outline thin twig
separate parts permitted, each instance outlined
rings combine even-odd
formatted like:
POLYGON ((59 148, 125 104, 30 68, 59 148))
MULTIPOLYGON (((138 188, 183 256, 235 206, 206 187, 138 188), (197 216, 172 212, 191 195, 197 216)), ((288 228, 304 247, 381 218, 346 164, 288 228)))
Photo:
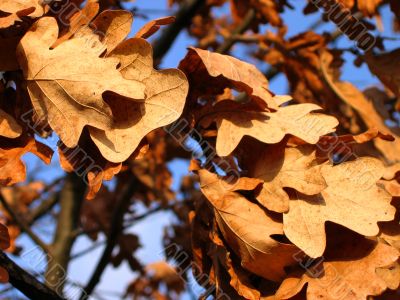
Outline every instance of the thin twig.
POLYGON ((130 181, 126 185, 124 189, 120 195, 113 213, 110 230, 107 237, 107 242, 106 246, 96 267, 85 288, 82 292, 79 299, 83 300, 88 299, 90 295, 100 280, 103 273, 105 269, 109 262, 112 252, 118 241, 118 237, 121 232, 123 228, 123 217, 127 207, 136 188, 137 183, 137 179, 133 176, 130 181))
POLYGON ((176 15, 176 19, 174 23, 164 29, 160 38, 154 42, 153 48, 154 50, 154 60, 156 65, 158 65, 162 59, 171 48, 176 39, 180 33, 183 29, 190 25, 192 19, 199 10, 205 3, 205 0, 187 0, 180 8, 176 15))
POLYGON ((8 271, 9 277, 9 281, 13 287, 17 289, 25 295, 30 299, 37 300, 64 300, 64 298, 59 295, 53 290, 46 286, 44 283, 40 282, 33 276, 20 267, 7 256, 4 252, 0 251, 0 265, 8 271))
POLYGON ((228 52, 235 43, 237 40, 236 36, 243 34, 249 27, 254 19, 255 17, 255 13, 254 9, 250 9, 246 15, 243 20, 238 26, 239 27, 235 28, 230 37, 226 38, 223 44, 221 44, 215 52, 223 54, 228 52))
POLYGON ((34 223, 49 212, 58 202, 60 198, 58 192, 55 193, 51 195, 46 199, 41 202, 37 207, 33 208, 27 217, 27 224, 31 225, 34 223))

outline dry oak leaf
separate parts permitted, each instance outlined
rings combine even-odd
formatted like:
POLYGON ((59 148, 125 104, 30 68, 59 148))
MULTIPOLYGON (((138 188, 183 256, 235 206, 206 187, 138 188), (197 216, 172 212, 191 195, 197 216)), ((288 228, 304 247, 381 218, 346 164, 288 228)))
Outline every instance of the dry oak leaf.
POLYGON ((60 31, 60 36, 53 45, 52 48, 54 48, 63 42, 67 40, 72 36, 78 32, 81 27, 88 26, 93 19, 98 14, 99 8, 99 4, 92 1, 88 1, 84 7, 80 10, 76 11, 65 23, 69 22, 67 27, 60 31))
POLYGON ((333 300, 337 299, 356 300, 366 300, 368 296, 375 295, 379 295, 388 288, 388 283, 376 273, 378 268, 387 266, 396 261, 399 256, 399 252, 394 248, 385 244, 368 240, 351 242, 332 250, 337 253, 336 257, 326 259, 322 264, 323 270, 312 269, 302 275, 294 274, 285 279, 276 293, 276 299, 290 299, 301 291, 307 283, 307 300, 333 300))
POLYGON ((289 240, 311 257, 315 258, 322 256, 326 247, 325 223, 329 221, 346 227, 360 234, 367 236, 375 236, 380 232, 377 222, 394 220, 396 208, 390 205, 391 195, 376 184, 384 172, 384 166, 379 160, 369 157, 359 158, 359 159, 333 166, 327 164, 321 167, 321 172, 328 186, 319 195, 309 196, 294 192, 293 199, 291 199, 289 212, 284 214, 283 218, 285 234, 289 240))
POLYGON ((196 91, 201 90, 203 94, 211 93, 222 94, 227 87, 235 89, 239 91, 245 92, 253 98, 260 108, 264 109, 268 108, 277 109, 281 103, 272 97, 275 95, 269 91, 268 81, 262 73, 253 65, 239 60, 233 57, 212 52, 196 48, 189 48, 189 52, 181 62, 179 68, 185 72, 189 79, 189 81, 193 81, 193 86, 196 86, 196 91))
MULTIPOLYGON (((232 153, 244 136, 250 136, 264 143, 271 144, 278 143, 283 140, 285 136, 290 134, 299 138, 310 144, 316 144, 321 136, 334 132, 338 122, 334 117, 318 113, 313 113, 313 111, 322 109, 317 105, 309 103, 305 104, 289 105, 284 107, 280 107, 276 112, 267 112, 243 111, 238 104, 237 108, 230 111, 219 113, 215 118, 218 130, 216 148, 218 156, 227 156, 232 153)), ((216 106, 221 105, 227 101, 221 101, 216 106)))
POLYGON ((143 26, 135 35, 136 38, 141 38, 146 39, 153 35, 154 34, 160 29, 162 25, 168 25, 174 22, 175 22, 176 18, 173 16, 169 16, 161 18, 153 20, 152 20, 143 26))
POLYGON ((16 21, 21 21, 21 17, 29 16, 33 18, 42 16, 44 12, 43 8, 40 3, 42 1, 36 0, 2 0, 0 4, 0 10, 3 14, 0 18, 0 29, 9 27, 13 25, 16 21))
POLYGON ((99 58, 104 49, 100 47, 92 47, 85 36, 75 37, 64 42, 54 49, 49 48, 56 41, 58 34, 57 22, 54 18, 46 17, 38 20, 24 36, 17 48, 17 57, 27 83, 28 91, 33 105, 39 117, 47 121, 67 147, 72 148, 76 146, 83 129, 87 124, 96 128, 106 129, 110 128, 113 122, 111 110, 103 99, 103 93, 109 91, 125 97, 126 101, 142 101, 145 97, 145 85, 137 80, 126 80, 116 68, 119 62, 116 58, 99 58))
POLYGON ((387 266, 378 268, 376 270, 377 275, 382 278, 385 282, 388 288, 392 290, 398 290, 398 289, 400 285, 400 264, 399 260, 387 266))
POLYGON ((100 41, 106 46, 107 50, 107 54, 114 50, 128 35, 132 27, 133 17, 131 13, 127 11, 123 10, 108 10, 100 13, 91 24, 95 30, 94 33, 99 35, 100 41))
POLYGON ((125 41, 110 53, 109 57, 115 58, 119 60, 121 64, 119 69, 125 78, 130 80, 142 82, 146 87, 145 91, 146 95, 145 101, 140 103, 118 99, 117 97, 111 96, 108 102, 116 119, 111 129, 105 130, 94 128, 89 129, 91 137, 103 156, 108 160, 112 162, 121 162, 126 160, 135 150, 139 145, 141 141, 147 134, 155 129, 169 124, 178 119, 183 110, 189 87, 186 77, 180 70, 172 69, 157 71, 153 68, 153 58, 151 45, 143 39, 134 38, 125 41))
POLYGON ((399 250, 400 250, 400 201, 396 200, 392 202, 394 203, 393 204, 397 209, 394 220, 389 222, 383 222, 379 224, 380 230, 380 234, 379 232, 378 238, 382 239, 387 243, 399 250))
POLYGON ((25 180, 26 176, 26 168, 21 158, 26 153, 30 152, 34 154, 47 164, 49 164, 51 160, 53 152, 49 147, 37 141, 31 137, 22 136, 17 139, 8 140, 1 138, 0 141, 0 185, 4 185, 8 186, 25 180))
POLYGON ((234 261, 232 261, 230 253, 226 251, 223 263, 226 270, 230 276, 230 286, 232 286, 239 295, 243 297, 247 300, 258 300, 263 299, 260 292, 257 288, 252 285, 251 280, 250 273, 239 266, 236 265, 234 261))
POLYGON ((13 117, 1 109, 0 110, 0 136, 6 137, 9 138, 15 138, 19 137, 22 133, 22 128, 16 121, 13 117))
POLYGON ((121 163, 113 163, 108 161, 102 157, 97 148, 93 143, 89 143, 73 148, 69 148, 59 142, 58 150, 60 165, 65 172, 75 172, 84 177, 86 176, 88 189, 85 197, 89 200, 94 198, 101 188, 103 180, 109 181, 117 174, 121 171, 122 165, 121 163))
POLYGON ((251 157, 252 163, 247 165, 249 177, 258 178, 264 180, 263 187, 256 198, 260 203, 268 209, 280 213, 289 211, 289 197, 284 188, 292 188, 306 195, 314 195, 318 194, 327 187, 326 183, 320 171, 321 166, 317 162, 315 147, 309 145, 301 146, 294 148, 285 148, 285 143, 281 143, 277 145, 270 145, 264 146, 260 152, 256 152, 256 155, 251 157))
POLYGON ((339 80, 337 70, 330 68, 333 58, 332 54, 326 51, 321 53, 321 71, 323 79, 340 100, 347 104, 351 107, 358 113, 362 120, 368 128, 375 128, 379 131, 387 134, 389 133, 395 137, 395 141, 389 143, 387 141, 380 139, 375 139, 374 143, 378 150, 386 157, 388 161, 400 161, 400 153, 396 150, 400 148, 400 140, 398 139, 400 131, 393 127, 388 127, 385 122, 386 122, 385 117, 379 114, 379 113, 370 100, 359 90, 355 86, 349 82, 339 80))
POLYGON ((281 281, 286 275, 284 268, 297 263, 294 258, 295 253, 299 252, 298 248, 293 245, 281 243, 275 240, 272 236, 279 235, 283 235, 283 228, 282 223, 273 218, 269 213, 258 205, 250 201, 235 191, 242 190, 254 190, 262 181, 256 179, 243 177, 234 182, 229 182, 203 169, 199 170, 201 190, 215 209, 216 217, 219 227, 225 239, 232 249, 241 259, 241 264, 243 268, 266 279, 274 281, 281 281))
POLYGON ((339 156, 342 161, 354 155, 359 156, 354 153, 353 146, 357 144, 363 144, 372 141, 379 138, 379 139, 387 141, 394 141, 394 137, 389 134, 384 134, 379 131, 375 128, 372 128, 362 133, 357 135, 347 134, 349 135, 333 135, 325 136, 321 137, 317 145, 317 157, 322 160, 328 160, 335 161, 339 156))

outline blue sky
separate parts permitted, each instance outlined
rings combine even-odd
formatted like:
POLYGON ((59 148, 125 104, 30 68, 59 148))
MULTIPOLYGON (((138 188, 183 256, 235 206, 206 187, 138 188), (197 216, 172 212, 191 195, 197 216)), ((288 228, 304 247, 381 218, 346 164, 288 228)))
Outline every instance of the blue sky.
MULTIPOLYGON (((173 215, 166 213, 158 213, 132 227, 129 231, 139 234, 143 247, 137 252, 137 256, 146 264, 163 259, 160 253, 162 252, 161 238, 163 227, 174 221, 173 215)), ((123 293, 128 283, 134 279, 134 275, 130 271, 129 267, 125 263, 120 267, 115 269, 110 266, 106 270, 99 285, 98 292, 102 299, 120 299, 116 296, 107 292, 123 293)), ((306 30, 312 24, 320 19, 321 13, 316 13, 306 17, 300 13, 306 1, 291 1, 295 6, 295 11, 287 11, 284 15, 284 19, 288 26, 288 37, 306 30)), ((103 248, 101 247, 90 254, 72 262, 70 269, 69 278, 74 281, 85 284, 97 263, 100 254, 103 248)), ((352 63, 354 57, 350 54, 346 53, 344 57, 347 61, 343 69, 343 79, 351 82, 362 89, 378 83, 378 80, 371 75, 365 66, 357 69, 352 63)), ((185 56, 187 47, 194 43, 186 33, 182 33, 163 61, 162 68, 176 67, 181 59, 185 56)), ((152 19, 174 14, 166 6, 166 0, 137 0, 133 5, 138 7, 152 19)), ((53 158, 52 167, 46 167, 46 171, 37 173, 35 178, 49 182, 64 174, 58 165, 58 156, 53 158)), ((171 163, 170 167, 174 177, 174 187, 177 188, 181 177, 187 173, 187 162, 179 160, 171 163)), ((270 83, 270 89, 277 94, 287 93, 287 85, 284 76, 280 75, 270 83)), ((261 71, 265 71, 268 65, 258 62, 246 55, 242 47, 236 47, 233 53, 237 56, 257 65, 261 71)), ((78 240, 72 252, 76 253, 90 246, 92 242, 83 237, 78 240)), ((383 11, 384 16, 383 21, 385 28, 391 28, 391 21, 392 17, 388 8, 383 11)), ((148 21, 141 18, 135 18, 132 33, 136 32, 148 21)), ((348 47, 354 44, 344 36, 337 41, 338 47, 348 47)), ((28 154, 25 158, 28 165, 28 170, 33 170, 37 160, 28 154)), ((336 30, 335 24, 325 23, 317 32, 336 30)), ((20 243, 26 245, 27 250, 34 246, 25 238, 21 238, 20 243)), ((392 48, 399 46, 398 41, 394 41, 387 44, 392 48)), ((45 219, 40 227, 43 227, 43 223, 51 228, 51 223, 47 224, 45 219)), ((20 262, 29 268, 29 262, 20 262)), ((49 144, 55 147, 55 140, 49 144)), ((385 33, 386 36, 392 36, 392 33, 385 33)), ((221 12, 228 11, 224 7, 221 12)), ((267 25, 265 29, 271 29, 267 25)))

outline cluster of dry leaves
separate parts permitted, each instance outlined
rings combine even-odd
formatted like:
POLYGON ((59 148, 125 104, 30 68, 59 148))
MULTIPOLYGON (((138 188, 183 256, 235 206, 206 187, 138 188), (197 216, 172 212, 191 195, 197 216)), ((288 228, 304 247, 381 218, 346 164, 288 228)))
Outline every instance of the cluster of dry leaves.
MULTIPOLYGON (((113 225, 113 212, 117 192, 112 192, 101 182, 117 177, 116 191, 120 190, 129 177, 136 178, 134 198, 148 206, 157 201, 166 206, 176 198, 170 187, 172 179, 166 164, 170 159, 189 156, 180 151, 172 129, 169 136, 162 128, 181 118, 189 125, 179 132, 197 140, 205 159, 191 161, 190 170, 196 175, 183 178, 180 191, 187 199, 172 208, 180 222, 165 232, 164 245, 178 244, 194 263, 193 271, 200 285, 202 276, 206 276, 216 298, 228 296, 232 299, 268 300, 277 299, 398 299, 400 282, 400 133, 399 126, 389 126, 388 122, 400 108, 399 63, 400 49, 375 55, 373 51, 357 56, 356 64, 366 64, 386 87, 361 91, 351 83, 340 80, 343 51, 328 47, 332 37, 308 31, 288 39, 282 13, 292 5, 286 0, 208 0, 193 19, 188 32, 198 40, 198 47, 189 49, 178 69, 158 70, 154 69, 152 46, 145 39, 175 20, 169 17, 151 21, 130 38, 133 16, 125 10, 101 10, 116 4, 90 0, 66 19, 60 18, 54 5, 37 0, 3 0, 0 4, 0 70, 6 72, 0 86, 0 180, 2 197, 21 214, 27 215, 31 204, 50 188, 39 182, 17 185, 26 180, 26 169, 21 157, 30 151, 49 165, 54 151, 34 137, 48 138, 58 136, 59 163, 66 172, 78 172, 87 180, 86 199, 80 213, 82 231, 95 241, 100 232, 107 233, 113 225), (255 45, 254 57, 273 66, 287 76, 291 96, 274 94, 269 88, 268 80, 254 65, 207 49, 218 49, 221 45, 220 39, 248 17, 250 11, 255 14, 247 26, 255 33, 241 34, 229 38, 255 45), (231 5, 232 22, 213 16, 213 9, 227 3, 231 5), (279 29, 274 32, 258 33, 261 25, 267 23, 279 29)), ((126 289, 134 298, 175 299, 184 289, 182 279, 172 267, 162 262, 143 267, 133 254, 141 245, 136 235, 121 233, 117 241, 119 251, 113 254, 111 263, 118 267, 123 260, 142 275, 126 289), (161 293, 163 283, 169 292, 161 293)), ((21 232, 12 217, 5 212, 2 216, 8 228, 0 226, 0 247, 18 253, 14 240, 21 232)), ((338 1, 350 9, 380 20, 379 7, 388 3, 376 0, 338 1)), ((400 8, 397 1, 391 0, 389 4, 398 19, 400 8)), ((303 10, 307 13, 317 11, 310 1, 303 10)), ((0 268, 0 280, 6 279, 6 273, 0 268)))
POLYGON ((393 136, 381 133, 376 127, 356 136, 333 134, 339 124, 336 118, 316 112, 320 107, 313 103, 286 104, 292 98, 285 96, 277 96, 268 90, 268 81, 252 66, 231 57, 193 48, 179 66, 188 76, 190 85, 195 87, 189 95, 189 105, 196 106, 198 97, 213 99, 201 108, 194 109, 194 122, 212 144, 214 139, 217 157, 205 168, 193 163, 192 170, 198 173, 202 193, 211 210, 206 215, 202 204, 192 216, 194 257, 225 294, 233 288, 237 294, 246 299, 290 299, 303 292, 309 299, 361 299, 382 294, 387 289, 399 289, 400 271, 397 261, 400 253, 394 242, 399 238, 399 221, 396 215, 396 202, 392 197, 399 196, 398 163, 388 167, 379 159, 361 154, 363 145, 373 141, 378 149, 392 147, 393 136), (220 97, 221 93, 231 88, 248 93, 247 101, 241 104, 236 98, 220 97), (225 168, 227 176, 219 176, 216 167, 225 168), (220 162, 220 157, 227 157, 226 164, 220 162))

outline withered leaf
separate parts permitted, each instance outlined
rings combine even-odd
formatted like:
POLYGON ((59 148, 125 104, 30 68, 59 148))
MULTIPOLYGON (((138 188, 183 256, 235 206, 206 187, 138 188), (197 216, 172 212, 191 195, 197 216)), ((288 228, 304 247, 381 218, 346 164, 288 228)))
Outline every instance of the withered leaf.
POLYGON ((145 97, 145 85, 139 81, 125 79, 117 68, 118 62, 117 58, 99 58, 103 51, 102 47, 92 47, 85 36, 71 38, 52 50, 48 49, 57 39, 58 33, 57 24, 55 18, 45 17, 37 21, 22 39, 17 49, 17 57, 24 73, 32 103, 39 117, 47 121, 63 142, 70 148, 76 146, 84 126, 89 125, 97 128, 106 129, 111 127, 112 123, 111 109, 103 100, 102 93, 109 91, 126 97, 127 101, 142 101, 145 97))
POLYGON ((29 152, 34 154, 47 164, 49 164, 51 160, 53 152, 49 147, 37 141, 31 137, 22 136, 12 140, 0 139, 0 185, 12 185, 16 183, 24 181, 26 177, 26 168, 24 163, 22 162, 21 157, 25 154, 29 152))
MULTIPOLYGON (((379 131, 387 134, 389 133, 395 137, 399 137, 395 128, 389 128, 385 123, 385 118, 380 115, 375 108, 372 102, 368 100, 366 96, 353 85, 350 82, 340 81, 335 71, 328 68, 333 59, 332 55, 324 50, 321 55, 321 68, 324 79, 333 92, 345 103, 349 105, 358 113, 365 124, 369 128, 375 128, 379 131)), ((390 143, 381 139, 375 139, 374 142, 375 145, 389 161, 396 161, 400 160, 399 153, 396 149, 400 148, 400 140, 398 139, 390 143)))
POLYGON ((183 70, 188 75, 189 79, 193 79, 193 86, 196 86, 196 92, 201 93, 207 93, 221 90, 216 94, 221 94, 226 87, 233 88, 245 92, 252 97, 256 101, 260 108, 269 108, 276 109, 281 103, 277 103, 269 89, 268 82, 264 75, 253 65, 239 60, 233 57, 212 52, 196 48, 190 48, 188 54, 180 64, 179 68, 183 70), (210 78, 201 78, 207 76, 210 78))
POLYGON ((16 121, 13 117, 1 109, 0 110, 0 136, 6 137, 9 138, 15 138, 19 137, 22 133, 22 128, 16 121))
POLYGON ((176 69, 171 69, 159 71, 154 70, 151 45, 146 41, 142 39, 133 38, 121 43, 110 55, 111 58, 117 58, 121 62, 120 71, 126 79, 141 82, 146 86, 146 97, 144 102, 139 103, 131 101, 121 100, 116 97, 110 97, 108 102, 116 119, 111 129, 105 130, 90 128, 91 137, 104 157, 112 162, 121 162, 127 159, 135 150, 138 146, 141 140, 151 131, 155 129, 171 123, 177 119, 182 113, 188 90, 188 83, 184 74, 180 71, 176 69))
MULTIPOLYGON (((283 140, 286 135, 293 135, 311 144, 316 144, 321 136, 335 131, 338 121, 333 117, 318 113, 313 113, 313 111, 322 109, 318 105, 312 104, 299 104, 281 107, 275 112, 267 112, 243 111, 238 105, 229 111, 219 113, 215 118, 218 130, 216 149, 219 156, 228 156, 238 145, 244 136, 251 136, 264 143, 271 144, 278 143, 283 140)), ((219 103, 215 106, 222 105, 224 101, 219 103)))
POLYGON ((281 213, 289 211, 289 197, 284 188, 292 188, 306 195, 315 195, 319 193, 327 187, 326 183, 320 171, 321 166, 317 163, 316 156, 316 151, 314 147, 310 145, 301 146, 294 148, 286 148, 283 143, 276 145, 265 145, 260 152, 255 152, 255 157, 251 156, 251 164, 246 164, 250 176, 264 180, 263 187, 256 199, 269 210, 281 213))
POLYGON ((0 249, 3 250, 4 250, 10 247, 10 238, 8 230, 6 226, 0 223, 0 249))
POLYGON ((301 274, 294 274, 285 279, 278 290, 276 296, 277 299, 289 299, 300 292, 307 283, 307 299, 314 300, 314 299, 327 300, 341 299, 352 300, 366 300, 368 296, 375 295, 379 295, 388 288, 387 282, 375 272, 380 267, 385 267, 397 260, 399 256, 399 252, 392 247, 382 243, 378 243, 368 240, 364 240, 356 242, 343 244, 331 250, 337 254, 330 258, 328 257, 320 266, 323 270, 317 270, 317 268, 311 268, 308 273, 301 274))
POLYGON ((91 25, 94 29, 94 33, 100 37, 100 41, 105 45, 107 49, 107 53, 109 53, 115 49, 128 35, 132 27, 133 17, 131 13, 127 11, 121 10, 107 10, 109 11, 104 11, 98 15, 91 25))
POLYGON ((391 197, 386 191, 377 185, 377 181, 382 177, 384 170, 383 164, 377 159, 365 157, 335 166, 326 164, 321 168, 321 172, 328 186, 320 195, 308 196, 295 192, 294 198, 290 200, 290 210, 283 216, 284 224, 284 231, 289 240, 311 257, 318 257, 322 255, 326 247, 325 222, 330 221, 342 225, 358 233, 368 236, 375 236, 380 232, 377 222, 394 220, 395 208, 390 205, 391 197))
POLYGON ((153 35, 155 33, 160 29, 162 25, 166 25, 170 24, 174 22, 176 18, 172 16, 168 16, 168 17, 159 18, 159 19, 152 20, 146 24, 136 33, 135 37, 137 38, 141 38, 146 39, 153 35))
POLYGON ((89 26, 89 24, 97 14, 99 9, 99 4, 92 1, 88 1, 84 7, 76 12, 69 20, 68 27, 60 32, 60 36, 53 45, 52 48, 54 48, 63 42, 67 40, 72 36, 78 32, 84 26, 89 26))
POLYGON ((61 167, 67 172, 75 172, 79 175, 85 177, 88 189, 86 195, 86 199, 93 199, 102 186, 103 180, 111 180, 114 176, 120 172, 122 166, 121 163, 113 163, 106 160, 100 155, 99 151, 93 143, 88 143, 84 148, 80 145, 74 148, 69 148, 60 142, 58 149, 59 158, 61 167))
POLYGON ((0 17, 0 29, 9 27, 13 25, 16 21, 21 21, 20 17, 27 16, 33 17, 37 17, 41 16, 44 12, 39 0, 2 0, 0 4, 0 12, 6 13, 0 17))
POLYGON ((260 276, 273 281, 281 281, 285 276, 284 267, 297 263, 294 258, 294 254, 299 251, 294 245, 280 243, 273 238, 274 235, 283 235, 283 229, 282 223, 276 220, 264 209, 248 200, 236 191, 241 190, 254 190, 261 182, 260 180, 248 178, 241 178, 234 182, 225 181, 216 175, 204 170, 199 170, 201 189, 215 210, 218 225, 225 239, 230 246, 241 259, 242 267, 260 276))

